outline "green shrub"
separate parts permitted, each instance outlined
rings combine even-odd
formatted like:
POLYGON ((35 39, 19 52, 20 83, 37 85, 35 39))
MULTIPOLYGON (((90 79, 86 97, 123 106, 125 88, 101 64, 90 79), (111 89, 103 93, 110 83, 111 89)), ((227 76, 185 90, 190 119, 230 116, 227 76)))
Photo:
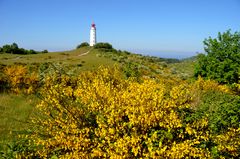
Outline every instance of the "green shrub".
POLYGON ((3 46, 1 50, 0 51, 1 52, 5 53, 18 54, 37 54, 38 52, 34 50, 30 49, 32 50, 26 50, 22 48, 19 48, 17 44, 16 43, 12 43, 14 44, 8 45, 8 44, 3 46))
POLYGON ((48 50, 43 50, 42 53, 48 53, 48 50))
POLYGON ((89 43, 85 42, 82 43, 76 47, 76 49, 89 46, 89 43))
POLYGON ((141 74, 140 71, 139 66, 137 64, 129 62, 130 63, 125 64, 123 67, 123 71, 126 78, 133 77, 139 78, 141 74))
POLYGON ((228 94, 221 92, 213 91, 209 91, 204 94, 198 107, 196 111, 192 116, 195 119, 193 120, 198 119, 203 117, 207 117, 209 122, 209 127, 212 132, 216 134, 218 134, 222 132, 225 132, 229 127, 233 128, 237 128, 240 127, 240 97, 238 96, 228 94))
POLYGON ((200 54, 198 57, 198 61, 195 67, 195 76, 198 77, 199 75, 206 78, 211 79, 217 80, 219 82, 223 84, 228 84, 239 83, 240 77, 240 32, 231 33, 229 29, 228 31, 223 33, 219 33, 217 38, 213 39, 210 37, 209 39, 205 39, 204 42, 204 47, 206 54, 200 54))
POLYGON ((101 43, 103 42, 99 43, 98 42, 95 46, 94 44, 94 48, 98 49, 99 48, 112 49, 113 48, 111 44, 107 43, 101 43))

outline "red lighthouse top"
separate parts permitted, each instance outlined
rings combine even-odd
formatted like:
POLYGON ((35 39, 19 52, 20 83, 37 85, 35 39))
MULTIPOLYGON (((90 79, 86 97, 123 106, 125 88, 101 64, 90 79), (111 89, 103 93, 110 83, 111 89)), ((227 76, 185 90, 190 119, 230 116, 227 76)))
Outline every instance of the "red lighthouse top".
POLYGON ((93 22, 91 26, 94 28, 96 28, 96 26, 94 22, 93 22))

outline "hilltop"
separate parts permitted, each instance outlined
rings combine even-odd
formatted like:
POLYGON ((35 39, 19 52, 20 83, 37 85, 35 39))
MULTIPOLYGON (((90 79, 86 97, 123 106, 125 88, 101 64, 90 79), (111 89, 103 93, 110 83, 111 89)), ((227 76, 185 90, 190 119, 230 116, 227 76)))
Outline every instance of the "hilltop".
POLYGON ((1 64, 8 65, 16 63, 32 64, 51 63, 60 63, 64 65, 83 65, 83 62, 85 67, 96 67, 100 65, 108 65, 110 61, 105 58, 95 56, 97 52, 89 47, 85 47, 83 48, 68 51, 56 52, 43 53, 26 55, 12 54, 0 54, 0 56, 1 64))
POLYGON ((115 65, 119 65, 125 69, 125 71, 128 71, 129 76, 134 73, 133 71, 149 76, 160 74, 166 76, 177 76, 185 79, 193 75, 193 60, 182 61, 177 59, 172 59, 162 58, 151 56, 146 56, 139 54, 135 54, 127 51, 123 51, 114 49, 108 49, 94 48, 87 46, 76 49, 67 51, 55 52, 42 53, 34 54, 23 55, 17 54, 8 54, 4 53, 0 54, 0 64, 3 65, 21 64, 39 67, 44 64, 56 63, 61 65, 71 67, 79 70, 77 71, 93 70, 101 66, 107 66, 111 67, 115 65))
POLYGON ((133 77, 141 82, 142 78, 160 79, 165 80, 172 84, 180 82, 178 81, 189 79, 193 77, 193 68, 194 60, 183 60, 162 58, 151 56, 146 56, 125 51, 117 50, 111 47, 109 48, 98 48, 86 46, 72 50, 57 52, 39 52, 35 54, 24 54, 0 53, 0 100, 4 102, 0 106, 0 118, 3 122, 0 122, 1 129, 0 130, 0 151, 7 149, 6 144, 10 143, 14 143, 18 135, 25 131, 29 126, 26 122, 16 122, 19 121, 24 121, 29 120, 29 116, 35 111, 35 107, 40 100, 37 93, 35 91, 42 87, 42 83, 46 83, 47 76, 53 75, 57 72, 67 73, 71 73, 71 78, 74 79, 74 77, 80 75, 84 72, 91 72, 98 71, 101 66, 108 68, 115 68, 115 65, 124 75, 124 80, 133 77), (20 91, 24 87, 28 88, 23 92, 27 93, 31 92, 29 96, 20 91))

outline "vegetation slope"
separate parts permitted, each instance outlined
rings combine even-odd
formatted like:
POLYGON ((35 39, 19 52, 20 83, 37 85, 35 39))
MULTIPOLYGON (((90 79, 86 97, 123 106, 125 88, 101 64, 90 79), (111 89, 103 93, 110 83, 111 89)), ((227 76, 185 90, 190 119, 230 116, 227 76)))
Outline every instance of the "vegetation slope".
POLYGON ((1 63, 0 83, 2 104, 1 109, 2 118, 1 141, 2 157, 7 158, 141 158, 237 158, 240 154, 240 131, 239 127, 240 115, 240 99, 235 90, 226 85, 222 85, 211 79, 193 78, 194 60, 187 60, 165 59, 140 55, 114 49, 108 46, 92 48, 85 46, 72 51, 29 55, 23 55, 1 54, 1 63))

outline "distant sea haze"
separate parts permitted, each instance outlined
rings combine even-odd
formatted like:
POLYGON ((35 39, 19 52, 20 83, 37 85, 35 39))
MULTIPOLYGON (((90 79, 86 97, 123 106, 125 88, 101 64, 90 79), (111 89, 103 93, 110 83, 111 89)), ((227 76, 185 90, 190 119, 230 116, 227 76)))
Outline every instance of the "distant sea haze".
POLYGON ((188 52, 184 53, 180 52, 182 53, 170 52, 155 52, 146 54, 144 52, 144 55, 157 56, 155 57, 170 58, 181 59, 188 58, 194 56, 198 55, 197 54, 197 53, 188 52))
POLYGON ((153 56, 164 58, 170 58, 181 59, 188 58, 194 56, 198 55, 197 54, 197 52, 178 52, 170 51, 172 52, 168 51, 143 51, 135 50, 131 50, 129 51, 137 54, 139 54, 153 56))

